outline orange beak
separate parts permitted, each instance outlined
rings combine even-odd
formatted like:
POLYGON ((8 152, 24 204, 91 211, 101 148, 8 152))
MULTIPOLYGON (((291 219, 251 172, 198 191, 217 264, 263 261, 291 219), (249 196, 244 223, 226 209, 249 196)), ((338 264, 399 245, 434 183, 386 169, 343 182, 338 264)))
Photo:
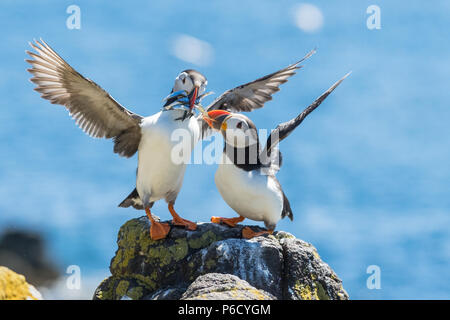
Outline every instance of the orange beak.
POLYGON ((207 117, 203 116, 204 121, 212 128, 213 128, 213 122, 217 121, 216 119, 221 116, 226 115, 230 115, 231 113, 227 111, 221 110, 214 110, 207 112, 207 117))
POLYGON ((210 118, 203 117, 204 121, 208 124, 210 128, 213 128, 212 121, 216 121, 214 119, 210 118))

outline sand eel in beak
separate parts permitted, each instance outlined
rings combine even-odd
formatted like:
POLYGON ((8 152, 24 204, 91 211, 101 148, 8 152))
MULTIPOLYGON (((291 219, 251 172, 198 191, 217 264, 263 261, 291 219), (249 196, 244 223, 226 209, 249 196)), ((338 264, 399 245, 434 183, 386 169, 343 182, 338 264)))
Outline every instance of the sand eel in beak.
POLYGON ((222 160, 215 175, 215 183, 221 195, 227 204, 238 213, 240 217, 232 218, 212 217, 211 221, 215 223, 223 223, 232 227, 246 218, 258 221, 264 221, 267 231, 255 232, 250 227, 245 227, 242 232, 243 238, 250 238, 263 234, 272 233, 279 220, 287 216, 292 220, 293 214, 288 200, 279 182, 275 176, 281 165, 281 154, 278 148, 278 143, 285 138, 297 128, 307 115, 317 108, 328 95, 349 75, 347 74, 331 87, 294 119, 280 124, 272 131, 262 152, 260 146, 256 127, 249 118, 241 114, 232 113, 222 110, 209 111, 204 121, 214 129, 221 132, 223 136, 225 145, 222 160))
POLYGON ((38 86, 34 89, 41 93, 43 98, 66 107, 78 126, 89 135, 96 138, 114 138, 114 152, 125 157, 131 157, 138 151, 138 163, 136 187, 131 193, 119 206, 124 207, 132 206, 137 209, 144 209, 151 222, 150 235, 155 240, 165 238, 170 230, 168 223, 158 223, 153 217, 150 210, 155 201, 165 199, 173 219, 173 225, 183 226, 190 230, 196 230, 196 224, 180 217, 174 209, 174 203, 181 188, 186 167, 186 163, 174 163, 171 159, 172 148, 179 142, 171 140, 171 133, 178 129, 184 129, 191 137, 191 146, 185 149, 190 152, 200 137, 199 119, 192 117, 194 107, 203 93, 207 84, 206 78, 200 73, 194 70, 183 71, 176 79, 172 92, 161 111, 148 117, 143 117, 128 110, 121 105, 97 84, 81 75, 66 62, 48 45, 42 40, 30 44, 36 52, 27 52, 33 59, 25 60, 33 66, 28 71, 34 75, 31 81, 38 86), (187 99, 188 103, 177 103, 184 98, 187 99))
POLYGON ((185 110, 182 118, 176 120, 183 120, 194 115, 194 107, 199 104, 204 97, 212 93, 212 92, 205 93, 205 89, 207 85, 207 81, 204 75, 197 71, 192 69, 189 69, 181 72, 177 77, 173 88, 170 94, 164 100, 165 102, 164 107, 165 109, 184 108, 185 110))

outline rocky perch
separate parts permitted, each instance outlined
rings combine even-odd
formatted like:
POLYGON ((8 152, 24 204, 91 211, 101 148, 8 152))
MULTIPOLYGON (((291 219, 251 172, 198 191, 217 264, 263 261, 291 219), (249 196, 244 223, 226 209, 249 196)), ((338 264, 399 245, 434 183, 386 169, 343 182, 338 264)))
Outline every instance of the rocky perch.
POLYGON ((200 223, 196 231, 189 231, 174 226, 166 239, 154 241, 149 238, 149 222, 145 216, 127 222, 121 227, 118 237, 118 249, 110 265, 111 276, 103 281, 95 291, 94 299, 252 299, 268 300, 275 299, 301 300, 320 299, 348 299, 348 295, 342 286, 342 282, 328 265, 321 260, 315 248, 310 244, 296 238, 291 234, 281 231, 269 236, 262 236, 247 240, 241 238, 242 225, 234 228, 210 223, 200 223))

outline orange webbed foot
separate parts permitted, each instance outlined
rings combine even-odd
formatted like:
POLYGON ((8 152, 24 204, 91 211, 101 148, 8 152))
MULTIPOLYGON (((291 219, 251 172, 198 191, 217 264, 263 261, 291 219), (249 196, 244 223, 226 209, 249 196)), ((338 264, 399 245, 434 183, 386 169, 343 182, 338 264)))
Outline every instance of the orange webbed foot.
POLYGON ((272 234, 273 232, 273 230, 262 231, 258 232, 253 231, 250 227, 244 227, 242 230, 242 237, 246 239, 250 239, 261 235, 265 235, 272 234))
POLYGON ((176 212, 174 209, 172 204, 169 204, 169 210, 173 218, 172 223, 177 226, 182 226, 189 230, 193 230, 192 231, 197 229, 197 224, 193 222, 186 219, 181 218, 176 212))
POLYGON ((149 208, 145 208, 145 212, 151 223, 150 230, 150 238, 153 240, 158 240, 166 238, 168 234, 170 231, 170 225, 166 223, 162 223, 155 221, 151 213, 149 208))
POLYGON ((170 225, 166 223, 153 222, 151 223, 150 232, 150 236, 152 240, 158 240, 166 238, 168 234, 170 231, 170 225))
POLYGON ((211 223, 221 224, 225 224, 231 227, 235 227, 238 223, 243 221, 245 218, 241 216, 240 217, 230 218, 216 217, 215 216, 211 217, 211 223))
POLYGON ((197 224, 193 222, 179 217, 180 218, 174 218, 172 221, 173 224, 179 226, 184 226, 186 229, 191 230, 196 230, 197 228, 197 224))

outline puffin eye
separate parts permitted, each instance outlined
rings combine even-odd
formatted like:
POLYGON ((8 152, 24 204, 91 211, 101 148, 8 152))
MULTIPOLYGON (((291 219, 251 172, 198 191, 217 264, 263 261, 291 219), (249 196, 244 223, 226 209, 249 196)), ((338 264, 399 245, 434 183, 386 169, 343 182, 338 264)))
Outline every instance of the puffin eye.
POLYGON ((242 127, 242 122, 240 122, 235 126, 239 129, 243 128, 242 127))
POLYGON ((184 76, 182 79, 183 84, 185 84, 186 78, 184 76))

